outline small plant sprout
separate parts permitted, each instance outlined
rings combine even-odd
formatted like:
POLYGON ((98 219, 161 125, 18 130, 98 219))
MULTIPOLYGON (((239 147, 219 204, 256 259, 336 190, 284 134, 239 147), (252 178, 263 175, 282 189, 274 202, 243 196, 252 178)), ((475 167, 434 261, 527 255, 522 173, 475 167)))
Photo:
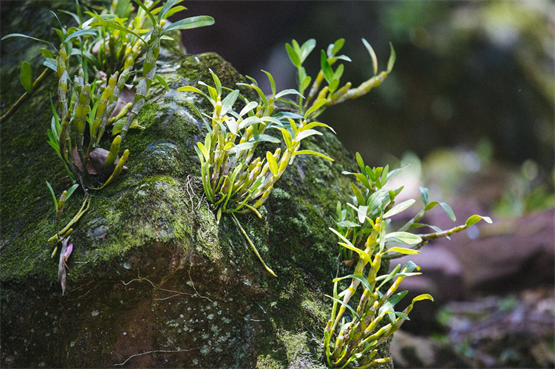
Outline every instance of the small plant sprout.
POLYGON ((56 215, 55 219, 56 229, 57 234, 56 237, 56 241, 58 241, 59 225, 63 211, 65 203, 71 196, 75 190, 79 186, 76 184, 69 188, 69 190, 64 190, 60 197, 57 201, 56 196, 49 182, 46 180, 46 184, 52 197, 55 211, 56 215))
MULTIPOLYGON (((58 48, 46 41, 22 34, 10 34, 1 38, 23 37, 47 43, 52 49, 40 49, 45 58, 44 65, 58 74, 57 105, 52 104, 53 119, 48 134, 49 142, 62 162, 71 182, 78 181, 83 189, 101 189, 116 178, 123 170, 130 153, 126 150, 120 159, 118 155, 129 129, 136 125, 136 118, 146 101, 146 94, 155 80, 168 89, 169 87, 162 77, 156 74, 156 63, 160 50, 160 42, 172 31, 196 28, 214 24, 213 17, 203 16, 186 18, 174 23, 167 22, 168 17, 187 8, 178 5, 183 0, 169 0, 156 8, 158 1, 135 1, 139 9, 134 16, 131 0, 113 0, 110 12, 97 13, 83 10, 76 0, 76 13, 67 12, 77 23, 77 27, 66 27, 60 21, 60 28, 54 28, 61 42, 58 48), (105 132, 116 119, 125 120, 118 128, 119 135, 114 138, 109 152, 100 148, 101 140, 105 132), (133 101, 117 111, 120 94, 126 88, 133 96, 133 101), (90 184, 100 180, 106 180, 99 188, 90 184), (144 61, 140 61, 140 55, 145 55, 144 61), (70 75, 74 69, 77 73, 70 75), (132 88, 125 87, 130 83, 132 88)), ((41 77, 32 83, 32 67, 24 61, 21 71, 21 80, 28 96, 34 89, 41 77)), ((7 113, 12 113, 16 106, 7 113)))
POLYGON ((409 306, 401 312, 396 312, 394 306, 405 296, 408 291, 396 292, 399 285, 404 278, 420 274, 418 266, 409 260, 403 267, 399 265, 388 274, 378 276, 382 260, 395 258, 405 255, 418 254, 420 249, 428 240, 451 235, 464 229, 482 220, 491 223, 491 218, 475 215, 471 216, 463 225, 444 231, 434 226, 418 223, 426 212, 439 204, 454 222, 455 217, 450 207, 445 202, 428 202, 428 189, 421 188, 424 209, 394 232, 387 230, 393 217, 411 207, 416 202, 413 198, 396 204, 395 198, 402 191, 402 187, 395 189, 386 187, 388 182, 401 168, 390 171, 388 167, 371 168, 365 165, 359 153, 355 157, 361 171, 356 173, 344 172, 355 177, 357 184, 353 183, 351 201, 345 205, 338 203, 335 220, 336 228, 329 228, 338 237, 344 258, 354 258, 356 264, 353 274, 333 279, 334 287, 333 296, 329 296, 333 301, 333 308, 324 333, 324 347, 327 364, 331 367, 368 368, 391 361, 389 357, 384 358, 376 357, 378 346, 385 342, 403 323, 417 301, 434 299, 426 294, 415 297, 409 306), (416 234, 407 232, 410 228, 430 227, 436 232, 427 234, 416 234), (344 280, 351 282, 346 289, 338 293, 339 283, 344 280), (358 301, 354 298, 359 286, 363 287, 358 301), (349 320, 344 315, 348 309, 351 315, 349 320))

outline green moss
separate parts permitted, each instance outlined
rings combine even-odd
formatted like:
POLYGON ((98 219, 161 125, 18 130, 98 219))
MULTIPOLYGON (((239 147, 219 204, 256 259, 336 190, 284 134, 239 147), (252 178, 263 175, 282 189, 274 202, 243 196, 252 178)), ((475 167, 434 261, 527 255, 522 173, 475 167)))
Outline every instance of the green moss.
MULTIPOLYGON (((149 99, 137 119, 144 129, 130 131, 122 147, 130 150, 129 170, 101 191, 90 191, 91 201, 90 209, 75 226, 71 240, 75 247, 69 262, 67 295, 62 298, 57 278, 57 258, 49 258, 54 245, 45 241, 55 233, 52 201, 44 183, 48 179, 58 195, 68 186, 62 166, 54 152, 46 143, 46 131, 50 125, 50 103, 47 95, 55 88, 53 77, 15 115, 2 124, 1 210, 3 238, 0 254, 2 290, 3 363, 21 367, 44 365, 52 367, 112 366, 144 350, 164 350, 173 352, 144 355, 134 358, 131 365, 147 367, 258 367, 263 368, 320 367, 322 362, 321 340, 330 305, 322 295, 331 289, 330 272, 336 271, 337 244, 328 232, 336 202, 349 192, 349 179, 340 172, 353 169, 352 157, 331 133, 303 141, 303 148, 325 153, 335 159, 334 164, 316 156, 299 156, 288 169, 261 210, 263 220, 252 214, 237 216, 266 263, 279 275, 275 279, 265 271, 230 217, 224 215, 218 225, 203 195, 198 159, 193 147, 204 135, 204 126, 189 105, 206 106, 195 94, 176 91, 177 87, 202 81, 211 84, 211 68, 227 87, 246 81, 231 65, 212 53, 175 59, 175 53, 169 53, 160 71, 171 87, 168 93, 155 83, 149 92, 149 99)), ((79 189, 68 202, 62 222, 67 223, 80 207, 84 195, 79 189)), ((100 146, 108 148, 111 140, 107 134, 100 146)), ((10 79, 2 70, 2 80, 10 79)))

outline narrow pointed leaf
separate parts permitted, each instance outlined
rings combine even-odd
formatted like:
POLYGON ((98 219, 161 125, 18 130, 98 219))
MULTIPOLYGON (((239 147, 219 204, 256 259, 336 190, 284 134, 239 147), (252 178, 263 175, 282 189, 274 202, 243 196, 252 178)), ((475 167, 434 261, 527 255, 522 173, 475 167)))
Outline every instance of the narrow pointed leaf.
POLYGON ((373 65, 373 71, 374 75, 376 75, 378 71, 378 63, 376 55, 373 49, 366 39, 362 38, 362 41, 364 45, 368 51, 372 59, 373 65))
POLYGON ((181 30, 198 28, 213 25, 215 20, 209 16, 195 16, 197 17, 192 17, 180 20, 164 28, 163 33, 167 33, 168 31, 177 29, 181 30))
POLYGON ((303 155, 313 155, 321 157, 330 161, 334 161, 333 159, 321 153, 310 150, 299 150, 292 154, 292 156, 303 155))

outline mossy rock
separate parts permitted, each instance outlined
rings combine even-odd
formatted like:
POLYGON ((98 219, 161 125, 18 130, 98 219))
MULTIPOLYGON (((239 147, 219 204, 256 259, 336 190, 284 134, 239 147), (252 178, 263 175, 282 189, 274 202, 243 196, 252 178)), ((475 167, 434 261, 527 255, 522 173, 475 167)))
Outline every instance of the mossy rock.
MULTIPOLYGON (((57 258, 50 257, 55 244, 46 241, 55 233, 54 212, 45 181, 49 181, 58 195, 68 186, 62 164, 46 142, 51 115, 49 95, 55 92, 55 77, 51 77, 14 115, 2 123, 1 209, 2 235, 0 254, 2 367, 109 367, 125 363, 126 367, 243 368, 323 368, 321 341, 330 306, 323 294, 331 292, 331 277, 336 271, 337 243, 328 230, 337 200, 344 200, 350 185, 342 170, 353 170, 352 156, 331 133, 305 140, 306 149, 313 149, 335 158, 333 164, 318 157, 298 157, 280 181, 262 210, 263 220, 251 215, 238 216, 246 231, 278 278, 272 277, 264 269, 233 222, 224 215, 219 225, 203 196, 199 175, 199 163, 193 146, 206 132, 189 105, 190 101, 202 105, 197 95, 176 90, 181 86, 209 80, 209 68, 219 75, 226 87, 246 79, 217 54, 181 55, 178 41, 164 54, 158 69, 170 85, 169 93, 156 83, 149 92, 149 100, 137 119, 143 128, 131 131, 123 145, 130 150, 129 171, 104 189, 90 193, 91 207, 76 225, 70 239, 75 248, 68 264, 68 289, 63 297, 57 278, 57 258)), ((15 87, 2 90, 3 114, 23 90, 15 85, 14 64, 2 65, 2 79, 15 87)), ((84 196, 79 189, 68 202, 62 221, 63 225, 78 211, 84 196)), ((110 140, 107 136, 101 145, 109 148, 110 140)), ((21 63, 16 56, 10 62, 21 63)))

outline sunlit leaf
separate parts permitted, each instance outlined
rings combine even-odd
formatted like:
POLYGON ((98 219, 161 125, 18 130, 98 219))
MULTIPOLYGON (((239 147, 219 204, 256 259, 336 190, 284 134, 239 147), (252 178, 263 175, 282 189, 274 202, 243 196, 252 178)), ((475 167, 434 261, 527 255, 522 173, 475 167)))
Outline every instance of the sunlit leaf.
POLYGON ((387 250, 386 253, 393 252, 398 252, 398 253, 407 255, 414 254, 419 254, 419 251, 405 248, 397 247, 392 247, 387 250))
POLYGON ((311 106, 311 108, 306 111, 304 117, 306 119, 313 113, 320 109, 322 107, 327 103, 327 99, 323 98, 318 100, 311 106))
POLYGON ((401 212, 402 212, 407 209, 415 203, 415 199, 409 199, 395 206, 390 210, 384 214, 383 219, 388 218, 401 212))
POLYGON ((266 154, 266 158, 270 169, 273 175, 276 176, 278 175, 278 166, 276 161, 271 152, 268 151, 266 154))
POLYGON ((321 157, 330 161, 334 161, 333 159, 321 153, 310 150, 299 150, 292 154, 292 156, 301 155, 313 155, 321 157))
POLYGON ((465 224, 466 228, 467 227, 471 226, 477 223, 481 220, 483 220, 486 222, 491 224, 492 222, 491 218, 483 216, 477 215, 472 215, 472 216, 468 218, 465 224))

